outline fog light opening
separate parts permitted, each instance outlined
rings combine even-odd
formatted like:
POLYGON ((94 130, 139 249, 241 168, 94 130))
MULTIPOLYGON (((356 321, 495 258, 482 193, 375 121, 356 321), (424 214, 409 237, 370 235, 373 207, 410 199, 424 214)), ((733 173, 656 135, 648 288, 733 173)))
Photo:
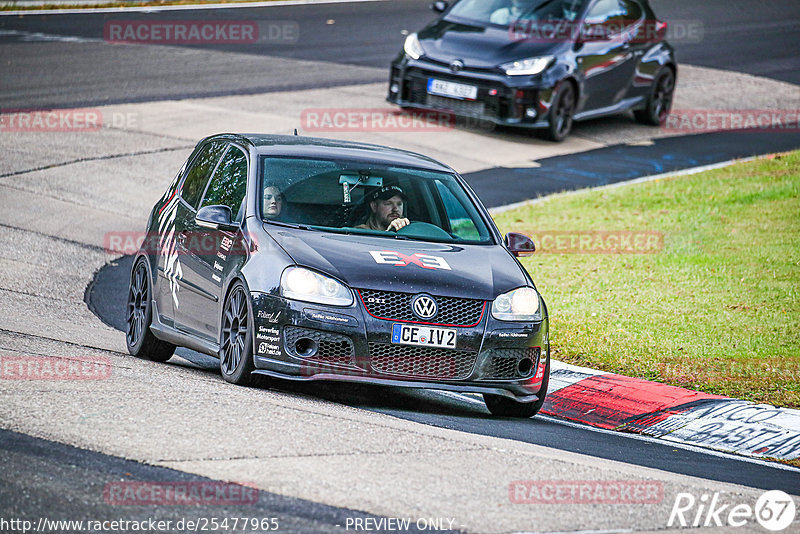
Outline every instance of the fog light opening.
POLYGON ((390 92, 393 94, 397 94, 399 91, 399 86, 397 83, 393 83, 390 88, 390 92))
POLYGON ((522 358, 518 363, 517 367, 517 371, 520 376, 528 376, 531 372, 533 368, 533 363, 532 359, 528 358, 522 358))
POLYGON ((528 107, 525 111, 525 116, 528 118, 536 118, 537 115, 537 111, 535 107, 528 107))
POLYGON ((310 357, 314 356, 317 352, 318 348, 316 341, 310 338, 304 337, 297 340, 294 347, 297 354, 302 357, 310 357))

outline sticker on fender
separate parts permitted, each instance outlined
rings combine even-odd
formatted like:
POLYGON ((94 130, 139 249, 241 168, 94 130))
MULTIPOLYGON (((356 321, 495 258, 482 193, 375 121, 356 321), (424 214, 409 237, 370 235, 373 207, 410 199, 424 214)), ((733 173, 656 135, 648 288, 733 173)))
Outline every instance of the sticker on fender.
POLYGON ((440 328, 403 324, 393 324, 392 331, 392 343, 397 344, 402 344, 446 348, 452 349, 456 347, 457 330, 453 329, 440 328))

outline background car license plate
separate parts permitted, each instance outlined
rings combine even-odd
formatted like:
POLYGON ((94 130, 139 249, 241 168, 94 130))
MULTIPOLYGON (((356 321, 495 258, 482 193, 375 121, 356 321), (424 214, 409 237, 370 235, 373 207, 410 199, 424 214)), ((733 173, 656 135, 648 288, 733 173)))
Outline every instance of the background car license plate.
POLYGON ((427 89, 428 93, 464 99, 474 100, 477 96, 477 87, 475 86, 467 85, 430 78, 428 81, 428 85, 427 89))
POLYGON ((453 329, 402 324, 393 324, 392 333, 392 343, 448 348, 456 348, 457 331, 453 329))

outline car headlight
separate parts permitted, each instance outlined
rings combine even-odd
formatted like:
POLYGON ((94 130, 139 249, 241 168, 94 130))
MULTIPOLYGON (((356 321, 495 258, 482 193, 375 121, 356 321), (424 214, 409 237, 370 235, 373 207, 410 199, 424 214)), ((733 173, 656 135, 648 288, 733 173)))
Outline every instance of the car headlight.
POLYGON ((491 310, 492 316, 496 319, 506 321, 528 321, 537 320, 541 317, 539 313, 540 306, 539 295, 535 289, 528 287, 522 287, 500 295, 494 300, 491 310))
POLYGON ((353 302, 353 296, 351 291, 344 285, 332 278, 301 267, 290 267, 283 272, 280 285, 281 295, 287 298, 298 300, 338 306, 350 306, 353 302))
POLYGON ((404 52, 410 57, 415 60, 420 58, 424 54, 424 50, 421 45, 419 41, 418 37, 416 33, 410 33, 406 38, 404 45, 404 52))
POLYGON ((545 70, 551 63, 554 59, 554 56, 549 55, 518 60, 500 65, 500 68, 508 75, 533 75, 538 74, 545 70))

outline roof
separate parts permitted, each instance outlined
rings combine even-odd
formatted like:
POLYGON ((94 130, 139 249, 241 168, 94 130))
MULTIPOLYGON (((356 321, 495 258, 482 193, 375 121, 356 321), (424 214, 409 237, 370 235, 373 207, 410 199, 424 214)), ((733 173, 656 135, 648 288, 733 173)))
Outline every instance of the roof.
POLYGON ((237 140, 242 143, 251 145, 259 154, 288 156, 325 157, 367 161, 374 163, 420 168, 430 170, 448 172, 454 172, 452 168, 427 156, 404 150, 379 145, 349 141, 301 136, 265 134, 219 134, 209 138, 224 138, 230 140, 237 140))

